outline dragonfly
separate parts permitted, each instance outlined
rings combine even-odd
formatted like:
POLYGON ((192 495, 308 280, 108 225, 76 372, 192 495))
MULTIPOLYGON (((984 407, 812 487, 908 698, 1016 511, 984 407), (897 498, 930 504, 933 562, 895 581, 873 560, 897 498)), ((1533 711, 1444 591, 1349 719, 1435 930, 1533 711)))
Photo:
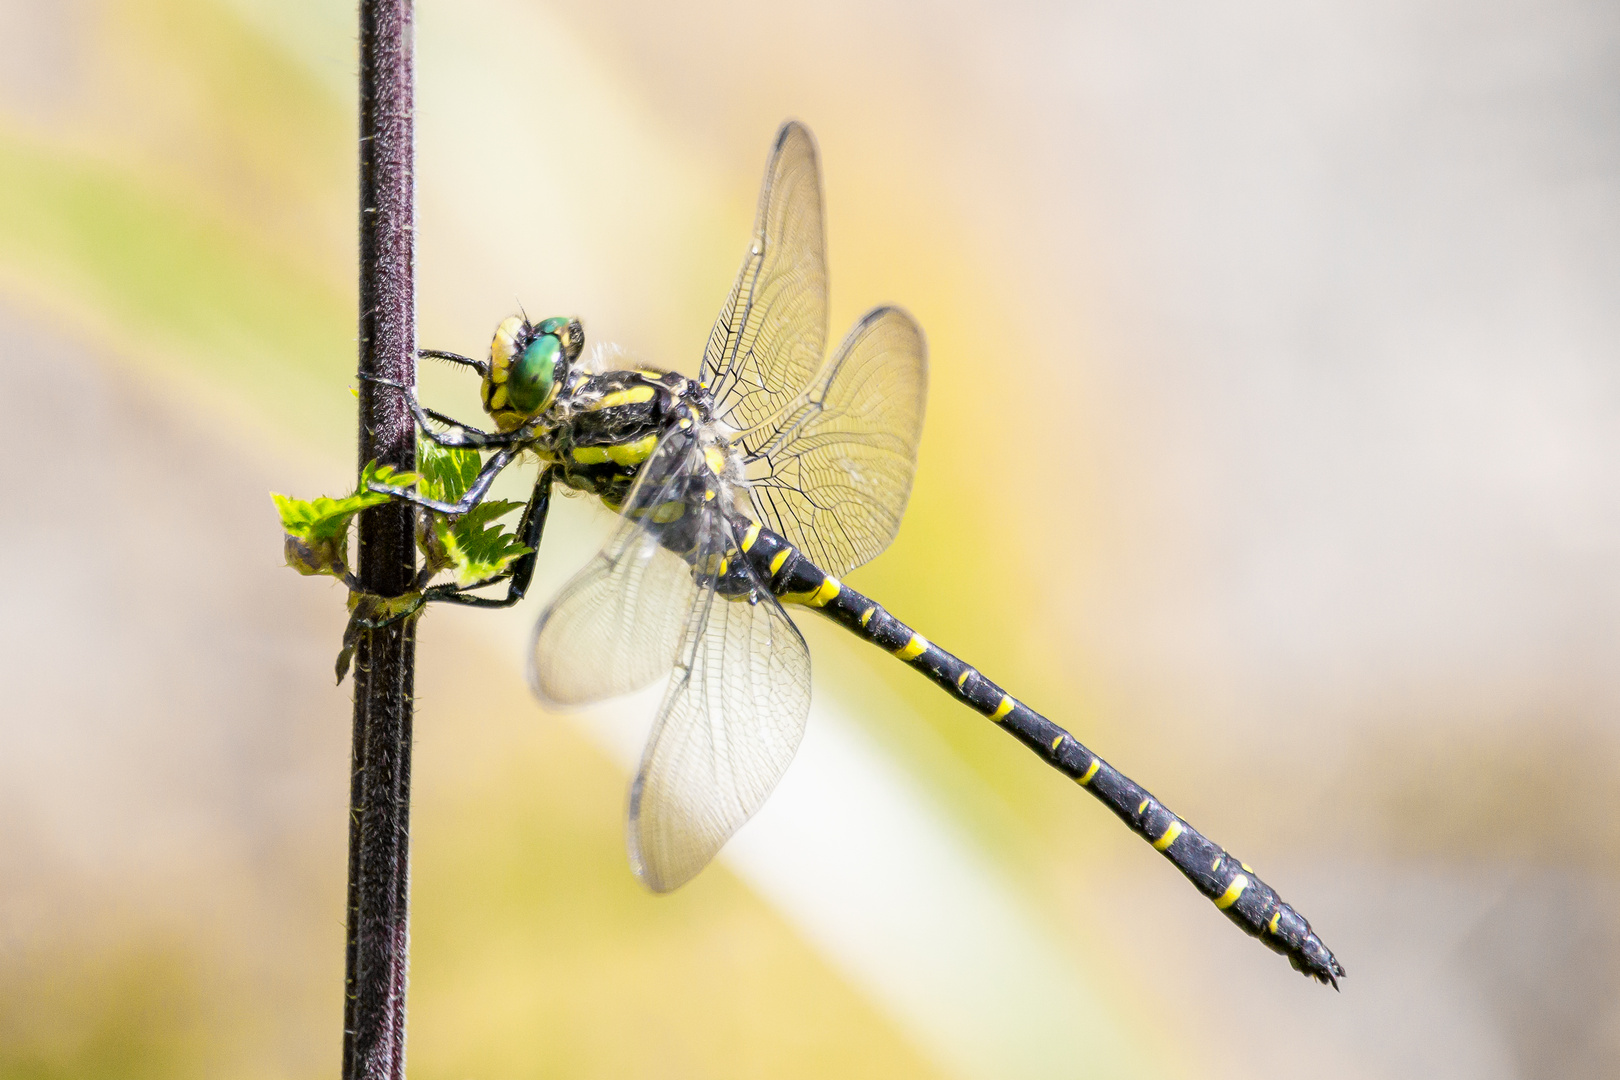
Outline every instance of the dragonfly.
POLYGON ((492 431, 474 427, 422 406, 403 384, 423 436, 444 446, 488 452, 480 471, 459 501, 438 501, 407 487, 373 483, 372 488, 439 514, 465 514, 483 499, 498 473, 524 454, 539 458, 540 472, 517 529, 529 551, 495 579, 429 588, 425 599, 496 608, 518 603, 531 583, 554 484, 596 497, 620 516, 606 544, 545 609, 534 629, 529 671, 533 690, 547 704, 576 705, 619 696, 669 678, 630 792, 628 838, 633 871, 652 891, 671 891, 694 877, 764 802, 786 770, 804 733, 810 706, 810 656, 787 607, 821 615, 894 656, 1008 733, 1105 805, 1187 877, 1226 916, 1307 975, 1336 987, 1345 970, 1303 917, 1254 872, 1058 725, 840 579, 882 552, 896 536, 910 494, 925 410, 928 353, 922 328, 903 308, 885 305, 866 314, 826 358, 828 280, 820 167, 815 142, 803 124, 787 122, 772 145, 750 245, 705 346, 698 379, 649 365, 621 369, 583 356, 584 332, 578 319, 509 317, 497 327, 487 361, 431 349, 420 353, 477 371, 492 431), (504 596, 478 592, 505 581, 504 596))

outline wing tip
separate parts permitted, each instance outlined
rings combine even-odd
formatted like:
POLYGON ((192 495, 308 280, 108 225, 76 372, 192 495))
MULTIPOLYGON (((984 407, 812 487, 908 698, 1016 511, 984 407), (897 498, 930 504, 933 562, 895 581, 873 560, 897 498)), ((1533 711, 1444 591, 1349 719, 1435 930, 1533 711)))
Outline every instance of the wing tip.
POLYGON ((790 117, 784 120, 779 127, 773 145, 773 154, 780 153, 789 140, 796 136, 800 136, 809 143, 810 151, 814 154, 817 150, 816 141, 813 134, 805 123, 795 118, 790 117))
POLYGON ((658 895, 666 895, 686 884, 707 866, 712 857, 699 865, 687 867, 670 872, 671 868, 655 866, 655 860, 649 860, 644 852, 638 836, 638 818, 632 814, 629 824, 627 848, 631 870, 636 878, 648 891, 658 895))
MULTIPOLYGON (((885 323, 898 322, 913 340, 915 346, 907 351, 914 357, 926 380, 928 369, 928 346, 927 337, 919 321, 905 308, 896 304, 885 304, 873 308, 860 318, 843 339, 828 366, 835 373, 844 358, 851 353, 867 335, 881 329, 885 323)), ((925 380, 922 389, 926 388, 925 380)))
POLYGON ((761 191, 756 232, 767 224, 774 193, 786 169, 795 168, 798 162, 806 163, 813 182, 818 232, 824 232, 825 225, 821 210, 821 172, 818 143, 808 126, 795 119, 788 119, 780 126, 773 142, 761 191), (793 143, 802 143, 802 156, 789 152, 793 143))
POLYGON ((919 321, 903 305, 888 303, 873 307, 856 323, 855 332, 863 330, 872 325, 892 317, 903 321, 915 335, 926 352, 926 336, 919 321))

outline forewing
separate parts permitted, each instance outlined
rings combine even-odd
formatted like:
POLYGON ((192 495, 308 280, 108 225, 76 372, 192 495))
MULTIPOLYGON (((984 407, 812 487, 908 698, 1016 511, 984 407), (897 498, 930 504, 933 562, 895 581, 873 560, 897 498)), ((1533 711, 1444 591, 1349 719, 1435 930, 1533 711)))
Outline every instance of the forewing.
POLYGON ((684 549, 679 530, 693 530, 697 523, 688 520, 684 511, 695 486, 701 488, 702 457, 689 433, 676 429, 664 437, 645 464, 622 509, 622 519, 601 551, 576 575, 540 617, 534 632, 530 671, 533 690, 542 700, 557 704, 581 704, 627 693, 644 687, 669 671, 700 591, 689 565, 669 548, 684 549))
POLYGON ((730 294, 712 330, 702 364, 702 378, 713 393, 718 414, 738 430, 758 428, 792 404, 822 367, 827 331, 827 285, 820 175, 814 139, 803 125, 790 121, 779 130, 766 171, 752 242, 730 294))
MULTIPOLYGON (((797 749, 805 727, 810 701, 809 655, 803 639, 774 596, 755 578, 752 601, 728 599, 715 591, 712 574, 702 579, 703 598, 694 609, 680 645, 678 660, 632 789, 629 820, 630 855, 634 871, 649 888, 662 893, 679 887, 708 864, 730 836, 759 808, 778 782, 797 749)), ((721 512, 709 512, 714 531, 705 554, 735 550, 735 540, 721 512)))
POLYGON ((911 490, 926 401, 927 381, 926 343, 920 328, 907 311, 885 306, 866 315, 845 339, 826 371, 770 433, 759 433, 758 448, 749 455, 750 497, 756 518, 778 531, 829 574, 841 575, 882 553, 897 533, 911 490))

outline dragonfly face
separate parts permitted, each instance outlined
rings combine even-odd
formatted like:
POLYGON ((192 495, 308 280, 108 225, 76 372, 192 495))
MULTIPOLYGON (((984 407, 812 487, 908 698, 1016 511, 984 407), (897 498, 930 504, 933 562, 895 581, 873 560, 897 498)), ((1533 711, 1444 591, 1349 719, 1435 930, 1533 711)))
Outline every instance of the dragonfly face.
POLYGON ((514 314, 497 327, 491 344, 489 368, 482 385, 482 403, 501 431, 513 431, 551 405, 556 398, 583 346, 583 331, 578 319, 550 318, 536 324, 514 314))

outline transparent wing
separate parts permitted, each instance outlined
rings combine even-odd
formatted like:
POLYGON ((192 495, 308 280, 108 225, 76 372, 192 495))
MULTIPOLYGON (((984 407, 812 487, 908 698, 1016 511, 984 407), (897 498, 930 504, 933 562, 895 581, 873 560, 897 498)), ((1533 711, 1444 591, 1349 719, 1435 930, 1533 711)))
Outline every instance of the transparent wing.
POLYGON ((879 555, 895 537, 909 497, 926 403, 927 367, 925 338, 915 320, 901 308, 885 307, 870 312, 854 327, 817 383, 810 388, 748 458, 753 513, 832 575, 841 575, 879 555))
MULTIPOLYGON (((713 574, 703 579, 703 598, 692 609, 673 674, 632 788, 628 828, 631 862, 638 877, 655 892, 672 891, 699 872, 772 792, 797 749, 805 727, 810 701, 810 656, 801 636, 776 599, 748 568, 752 598, 729 599, 716 592, 713 574)), ((721 553, 736 550, 736 540, 723 513, 705 506, 706 532, 698 565, 709 565, 721 553)))
POLYGON ((700 589, 687 562, 675 552, 690 548, 685 536, 701 527, 686 511, 694 490, 701 507, 703 458, 689 432, 674 429, 663 438, 644 466, 623 507, 621 521, 600 552, 571 581, 543 613, 534 631, 530 668, 531 684, 541 700, 558 704, 581 704, 624 694, 646 686, 670 670, 700 589))
POLYGON ((713 394, 718 414, 739 431, 760 428, 796 400, 822 367, 827 333, 827 285, 819 166, 813 137, 800 123, 790 121, 779 130, 767 168, 752 242, 729 296, 713 328, 704 356, 701 377, 713 394))

